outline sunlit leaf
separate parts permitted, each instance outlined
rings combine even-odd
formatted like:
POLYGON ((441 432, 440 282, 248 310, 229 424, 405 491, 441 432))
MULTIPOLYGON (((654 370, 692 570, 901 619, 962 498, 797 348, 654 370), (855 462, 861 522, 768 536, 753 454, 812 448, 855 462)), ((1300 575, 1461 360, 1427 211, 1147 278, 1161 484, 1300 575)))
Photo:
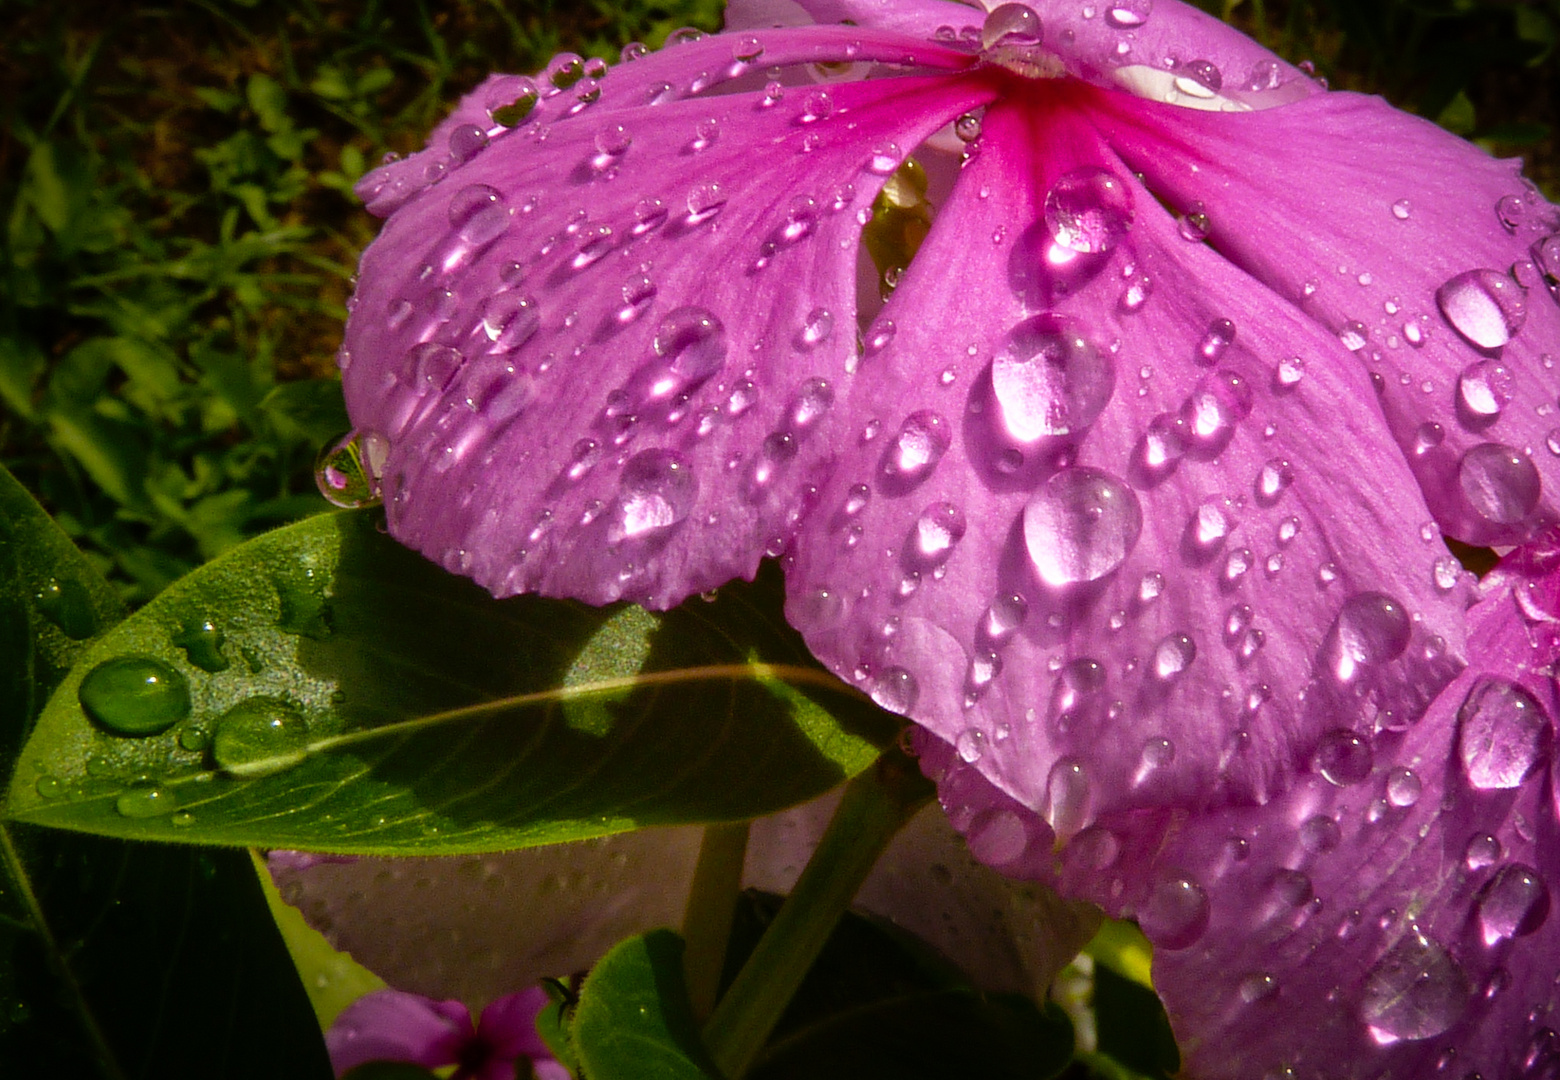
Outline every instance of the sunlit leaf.
POLYGON ((713 602, 694 601, 662 616, 624 605, 603 609, 528 596, 499 601, 387 539, 367 511, 316 518, 245 543, 175 584, 89 650, 50 702, 10 790, 10 813, 22 819, 115 836, 385 854, 426 854, 500 850, 617 832, 644 825, 736 820, 776 811, 818 795, 869 765, 897 723, 818 667, 780 616, 778 580, 726 587, 713 602))

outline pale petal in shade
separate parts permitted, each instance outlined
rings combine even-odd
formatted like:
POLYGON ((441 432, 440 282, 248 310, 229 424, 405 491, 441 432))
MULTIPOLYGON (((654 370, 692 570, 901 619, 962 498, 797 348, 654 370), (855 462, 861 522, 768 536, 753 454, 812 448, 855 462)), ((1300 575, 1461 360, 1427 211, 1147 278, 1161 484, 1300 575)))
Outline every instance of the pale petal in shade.
MULTIPOLYGON (((1470 632, 1483 646, 1476 662, 1442 691, 1418 725, 1322 752, 1286 794, 1266 804, 1188 817, 1163 811, 1131 811, 1104 816, 1050 860, 1036 859, 1028 869, 1117 913, 1136 917, 1156 945, 1154 977, 1179 1035, 1189 1074, 1206 1077, 1549 1076, 1560 1066, 1560 1006, 1553 957, 1560 954, 1560 919, 1551 918, 1552 893, 1560 884, 1553 746, 1556 703, 1553 669, 1560 656, 1560 561, 1551 538, 1546 547, 1520 551, 1487 584, 1486 596, 1470 613, 1470 632)), ((1035 818, 930 739, 927 770, 941 777, 942 800, 968 823, 1004 814, 1035 818)))
POLYGON ((338 1076, 368 1061, 400 1061, 436 1068, 455 1063, 472 1034, 471 1018, 465 1006, 456 1000, 435 1000, 393 990, 371 992, 343 1011, 325 1037, 334 1070, 338 1076))
MULTIPOLYGON (((372 860, 306 866, 271 864, 280 892, 338 947, 398 987, 424 994, 485 1002, 540 979, 584 971, 620 939, 659 926, 680 925, 702 832, 683 828, 653 830, 480 858, 372 860)), ((986 992, 1043 995, 1053 978, 1087 941, 1099 923, 1092 905, 1064 902, 1043 884, 1011 881, 975 860, 939 808, 929 806, 897 835, 857 897, 857 908, 896 923, 939 950, 986 992)), ((744 885, 782 894, 789 892, 827 823, 838 798, 831 796, 753 824, 744 885)))

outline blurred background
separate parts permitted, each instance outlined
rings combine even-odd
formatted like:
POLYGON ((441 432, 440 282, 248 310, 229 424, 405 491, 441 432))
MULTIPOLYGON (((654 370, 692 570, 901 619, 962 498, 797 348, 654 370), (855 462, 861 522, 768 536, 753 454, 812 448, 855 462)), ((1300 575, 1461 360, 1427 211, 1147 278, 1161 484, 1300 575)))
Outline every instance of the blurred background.
MULTIPOLYGON (((293 0, 167 0, 163 4, 73 0, 0 0, 0 24, 10 27, 0 48, 0 249, 0 459, 36 494, 132 604, 140 604, 195 565, 267 528, 329 508, 313 489, 313 462, 321 446, 348 427, 333 366, 354 266, 378 226, 351 195, 351 184, 389 152, 412 152, 455 100, 492 70, 534 72, 560 49, 614 60, 630 39, 658 46, 678 26, 719 29, 722 0, 448 0, 444 2, 293 0)), ((1310 60, 1333 87, 1377 93, 1505 156, 1518 156, 1553 201, 1560 193, 1554 134, 1559 0, 1206 0, 1201 4, 1293 61, 1310 60)))

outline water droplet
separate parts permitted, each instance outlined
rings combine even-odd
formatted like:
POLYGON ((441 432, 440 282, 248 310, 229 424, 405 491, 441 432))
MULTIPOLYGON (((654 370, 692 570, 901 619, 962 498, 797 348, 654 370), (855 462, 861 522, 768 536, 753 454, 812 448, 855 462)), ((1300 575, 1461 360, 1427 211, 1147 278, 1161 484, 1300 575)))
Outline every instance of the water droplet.
POLYGON ((1075 729, 1087 733, 1098 726, 1106 710, 1106 673, 1102 664, 1090 658, 1076 658, 1063 666, 1057 674, 1050 698, 1049 718, 1056 731, 1064 734, 1075 729))
POLYGON ((282 699, 271 697, 255 697, 241 703, 226 712, 217 721, 211 741, 211 753, 216 765, 232 775, 243 778, 263 777, 284 771, 304 760, 308 752, 308 725, 294 707, 282 699))
POLYGON ((1190 242, 1199 243, 1205 241, 1211 233, 1211 221, 1202 203, 1194 202, 1178 218, 1178 230, 1182 238, 1190 242))
POLYGON ((34 788, 40 798, 47 799, 57 798, 64 793, 65 788, 61 781, 50 775, 44 774, 37 777, 34 788))
POLYGON ((1463 370, 1458 381, 1459 406, 1471 418, 1489 420, 1497 417, 1513 398, 1515 378, 1505 365, 1493 360, 1480 360, 1473 363, 1463 370))
POLYGON ((955 739, 954 744, 955 751, 961 760, 968 764, 973 764, 979 761, 984 754, 985 742, 984 732, 972 727, 962 730, 955 739))
POLYGON ((373 433, 353 432, 326 446, 320 453, 315 463, 315 477, 318 489, 325 498, 335 506, 352 509, 376 505, 380 502, 379 480, 389 449, 388 443, 373 433))
POLYGON ((1163 681, 1168 681, 1179 677, 1195 660, 1197 653, 1195 642, 1191 637, 1183 633, 1170 634, 1158 644, 1155 650, 1152 669, 1155 677, 1163 681))
POLYGON ((1468 781, 1475 788, 1483 790, 1516 788, 1530 776, 1547 757, 1552 739, 1551 721, 1540 703, 1523 688, 1505 679, 1486 677, 1479 679, 1470 690, 1458 712, 1458 752, 1468 781))
POLYGON ((190 713, 190 697, 185 677, 164 662, 148 656, 126 656, 101 662, 83 677, 78 690, 78 700, 89 717, 114 734, 129 736, 147 736, 161 733, 185 718, 190 713))
POLYGON ((473 184, 457 192, 451 199, 448 209, 448 221, 460 239, 473 246, 483 246, 497 239, 508 228, 511 218, 510 210, 503 205, 502 197, 496 189, 484 184, 473 184))
POLYGON ((906 418, 899 433, 886 450, 882 466, 883 477, 897 486, 910 487, 917 485, 928 477, 951 445, 952 437, 949 423, 938 413, 928 410, 919 410, 906 418))
POLYGON ((607 536, 611 543, 660 538, 689 515, 698 494, 698 482, 686 460, 679 453, 664 449, 650 449, 637 453, 623 467, 615 514, 607 536))
POLYGON ((811 348, 827 340, 832 334, 835 320, 831 312, 824 308, 818 307, 811 310, 804 321, 797 342, 804 348, 811 348))
POLYGON ((980 41, 982 50, 989 50, 999 45, 1025 47, 1039 44, 1042 38, 1042 26, 1038 15, 1027 5, 1020 3, 1004 3, 989 11, 980 30, 980 41))
POLYGON ((1186 451, 1185 422, 1174 414, 1161 413, 1152 420, 1136 445, 1133 457, 1134 476, 1140 480, 1143 486, 1152 486, 1165 478, 1178 466, 1186 451))
POLYGON ((584 75, 583 59, 576 54, 565 52, 556 55, 548 64, 545 71, 546 79, 556 91, 566 89, 578 82, 584 75))
POLYGON ((151 785, 136 785, 121 793, 116 800, 115 809, 122 816, 134 819, 145 819, 164 815, 173 811, 177 804, 173 793, 164 788, 151 785))
POLYGON ((1489 350, 1500 348, 1519 332, 1526 318, 1526 302, 1524 292, 1509 275, 1491 269, 1477 269, 1458 274, 1440 287, 1436 294, 1437 305, 1448 323, 1469 342, 1479 348, 1489 350))
POLYGON ((491 93, 487 101, 488 114, 495 123, 505 127, 517 127, 530 115, 540 97, 536 83, 527 76, 503 78, 491 93))
POLYGON ((916 678, 902 667, 891 667, 882 672, 874 683, 871 693, 872 700, 886 710, 903 715, 909 715, 918 700, 919 688, 916 678))
POLYGON ((827 90, 817 89, 807 94, 803 102, 803 108, 798 120, 802 123, 814 123, 828 118, 834 113, 834 105, 832 97, 827 90))
POLYGON ((1273 997, 1278 991, 1277 980, 1269 973, 1254 973, 1243 978, 1236 989, 1239 997, 1244 1004, 1253 1004, 1273 997))
POLYGON ((1464 454, 1459 465, 1459 485, 1469 506, 1485 521, 1500 525, 1516 524, 1526 518, 1538 505, 1542 492, 1542 480, 1537 469, 1527 455, 1511 447, 1494 443, 1484 443, 1473 447, 1464 454))
POLYGON ((742 63, 750 63, 758 59, 763 55, 764 47, 758 38, 750 35, 744 35, 737 40, 733 47, 732 54, 734 59, 742 63))
POLYGON ((1138 915, 1140 928, 1156 949, 1171 950, 1184 949, 1195 943, 1207 929, 1210 917, 1210 905, 1206 892, 1189 876, 1171 873, 1163 877, 1153 886, 1138 915))
POLYGON ((1100 253, 1112 250, 1130 231, 1134 216, 1132 192, 1119 177, 1105 169, 1087 167, 1068 172, 1058 179, 1046 196, 1044 204, 1044 221, 1052 237, 1064 248, 1083 253, 1100 253))
POLYGON ((1152 294, 1153 288, 1153 281, 1147 274, 1135 273, 1127 281, 1118 299, 1118 307, 1124 314, 1138 311, 1152 294))
POLYGON ((1408 199, 1400 199, 1392 204, 1391 209, 1393 216, 1399 220, 1406 220, 1410 216, 1411 210, 1411 205, 1408 199))
POLYGON ((962 141, 967 143, 972 142, 979 138, 982 130, 982 118, 979 112, 970 112, 961 115, 955 120, 954 128, 956 136, 962 141))
POLYGON ((1355 732, 1343 729, 1336 729, 1323 736, 1318 745, 1313 762, 1315 769, 1329 782, 1339 787, 1347 787, 1361 782, 1369 776, 1373 762, 1373 755, 1368 743, 1355 732))
POLYGON ((1456 1024, 1466 1010, 1471 988, 1461 968, 1440 946, 1427 939, 1414 927, 1380 959, 1368 974, 1362 994, 1359 1014, 1376 1043, 1384 1045, 1404 1040, 1420 1040, 1442 1034, 1456 1024))
POLYGON ((229 661, 223 653, 225 635, 210 619, 197 619, 186 622, 171 638, 173 644, 185 650, 189 662, 207 672, 214 673, 226 670, 229 666, 229 661))
POLYGON ((1137 543, 1142 527, 1142 513, 1136 496, 1124 482, 1100 470, 1074 466, 1056 473, 1033 495, 1025 506, 1023 518, 1024 539, 1031 564, 1039 579, 1052 588, 1099 580, 1119 568, 1137 543))
POLYGON ((1108 24, 1117 29, 1131 30, 1142 26, 1147 20, 1152 10, 1153 0, 1115 0, 1106 6, 1104 18, 1108 24))
POLYGON ((1080 433, 1093 423, 1108 402, 1114 386, 1115 372, 1110 356, 1095 347, 1072 321, 1047 313, 1020 324, 1011 331, 992 362, 993 390, 1005 435, 1024 444, 1045 437, 1080 433))
POLYGON ((1208 364, 1214 364, 1221 358, 1235 339, 1237 331, 1234 323, 1228 319, 1221 318, 1213 321, 1196 349, 1197 359, 1208 364))
POLYGON ((990 645, 999 648, 1005 645, 1023 625, 1028 613, 1028 603, 1023 596, 1016 594, 1005 594, 994 598, 988 606, 982 618, 979 628, 984 641, 990 645))
POLYGON ((81 582, 73 578, 60 579, 51 577, 41 590, 34 595, 34 604, 43 615, 70 639, 80 641, 93 637, 98 625, 91 594, 81 582))
POLYGON ((727 201, 727 194, 718 182, 711 181, 699 184, 689 191, 686 201, 688 213, 686 219, 688 224, 696 225, 708 221, 721 211, 727 201))
POLYGON ((933 503, 924 509, 912 527, 905 549, 906 556, 913 566, 922 570, 940 566, 948 559, 967 527, 964 512, 949 501, 933 503))
POLYGON ((1394 660, 1406 650, 1412 631, 1411 619, 1400 601, 1381 593, 1365 591, 1345 601, 1323 647, 1327 668, 1340 683, 1351 683, 1366 670, 1394 660))
POLYGON ((1464 862, 1469 870, 1474 871, 1484 869, 1498 861, 1504 854, 1500 841, 1491 834, 1478 834, 1470 838, 1464 852, 1464 862))
POLYGON ((1300 824, 1299 839, 1302 847, 1314 854, 1325 853, 1336 849, 1341 841, 1341 830, 1334 819, 1325 815, 1313 815, 1300 824))
POLYGON ((667 376, 653 384, 650 391, 652 397, 663 398, 687 392, 700 385, 723 367, 727 356, 728 347, 723 325, 709 310, 695 306, 684 306, 673 310, 660 322, 653 340, 653 349, 667 367, 667 376))
POLYGON ((1065 840, 1078 832, 1089 820, 1092 797, 1089 781, 1081 763, 1071 758, 1063 758, 1054 764, 1048 775, 1044 808, 1044 816, 1060 839, 1065 840))
POLYGON ((1203 457, 1213 457, 1222 451, 1234 437, 1236 424, 1250 414, 1253 401, 1253 392, 1248 382, 1241 376, 1232 371, 1221 369, 1204 375, 1183 404, 1181 411, 1189 444, 1203 457))
POLYGON ((1420 779, 1412 770, 1399 766, 1389 771, 1386 782, 1386 795, 1390 803, 1399 808, 1413 807, 1420 797, 1422 786, 1420 779))
POLYGON ((1175 89, 1186 96, 1203 99, 1213 98, 1222 87, 1222 74, 1217 66, 1210 61, 1203 59, 1197 59, 1178 65, 1175 70, 1174 85, 1175 89))
POLYGON ((1277 458, 1267 461, 1259 472, 1255 485, 1255 492, 1258 502, 1265 506, 1270 506, 1276 503, 1294 479, 1294 471, 1289 462, 1282 459, 1277 458))
POLYGON ((1513 863, 1505 866, 1482 888, 1476 901, 1479 923, 1485 944, 1491 946, 1508 939, 1530 935, 1539 929, 1546 920, 1550 909, 1550 897, 1547 885, 1537 870, 1525 865, 1513 863))

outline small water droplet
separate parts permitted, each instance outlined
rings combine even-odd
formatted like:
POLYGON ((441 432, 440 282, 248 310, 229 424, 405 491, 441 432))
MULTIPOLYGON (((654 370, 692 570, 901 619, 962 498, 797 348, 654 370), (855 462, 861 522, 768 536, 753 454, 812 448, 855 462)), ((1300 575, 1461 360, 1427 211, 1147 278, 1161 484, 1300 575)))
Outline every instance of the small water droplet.
POLYGON ((1393 216, 1399 220, 1407 220, 1411 212, 1411 204, 1407 198, 1398 200, 1392 204, 1391 209, 1393 216))
POLYGON ((1341 830, 1334 819, 1325 815, 1313 815, 1300 824, 1299 839, 1302 847, 1314 854, 1320 854, 1335 850, 1341 841, 1341 830))
POLYGON ((1480 360, 1473 363, 1463 370, 1458 381, 1459 405, 1466 415, 1476 420, 1494 420, 1512 400, 1515 380, 1511 372, 1504 364, 1491 360, 1480 360))
POLYGON ((1080 433, 1093 423, 1108 402, 1114 389, 1115 373, 1109 354, 1096 348, 1072 321, 1047 313, 1020 324, 1010 332, 993 360, 991 376, 997 411, 1006 436, 1024 444, 1046 437, 1080 433))
POLYGON ((1412 631, 1411 619, 1401 602, 1380 592, 1366 592, 1355 595, 1345 602, 1327 637, 1323 647, 1326 664, 1332 675, 1341 683, 1351 683, 1366 671, 1396 659, 1406 650, 1412 631))
POLYGON ((1106 695, 1107 676, 1103 665, 1090 658, 1075 658, 1059 670, 1050 697, 1049 718, 1056 731, 1064 734, 1073 730, 1088 732, 1095 728, 1103 717, 1107 706, 1106 695))
POLYGON ((354 431, 325 447, 320 453, 315 464, 315 477, 317 486, 322 495, 335 506, 352 509, 377 505, 381 500, 379 482, 390 446, 383 438, 371 432, 363 433, 354 431))
POLYGON ((1347 787, 1361 782, 1369 776, 1373 762, 1373 755, 1368 743, 1355 732, 1343 729, 1336 729, 1323 736, 1318 745, 1313 762, 1315 769, 1329 782, 1339 787, 1347 787))
POLYGON ((948 559, 967 527, 964 512, 950 502, 942 501, 927 506, 917 518, 907 539, 905 554, 912 565, 923 570, 939 566, 948 559))
POLYGON ((1195 642, 1189 635, 1182 633, 1174 633, 1161 640, 1155 649, 1152 670, 1155 677, 1163 681, 1169 681, 1182 675, 1195 659, 1197 654, 1195 642))
POLYGON ((1114 0, 1105 7, 1105 20, 1113 29, 1132 30, 1142 26, 1147 20, 1152 11, 1153 0, 1114 0))
POLYGON ((1551 721, 1540 703, 1522 687, 1501 678, 1486 677, 1477 681, 1469 691, 1458 713, 1458 752, 1469 784, 1479 790, 1508 789, 1520 786, 1543 762, 1548 755, 1553 735, 1551 721))
POLYGON ((1386 781, 1386 795, 1389 802, 1394 806, 1401 808, 1407 808, 1415 805, 1420 797, 1422 786, 1420 779, 1412 770, 1399 766, 1389 770, 1386 781))
POLYGON ((1059 838, 1065 840, 1078 832, 1088 821, 1091 810, 1092 794, 1088 778, 1081 763, 1071 758, 1063 758, 1054 764, 1048 775, 1044 808, 1044 816, 1059 838))
POLYGON ((1526 303, 1524 291, 1509 275, 1491 269, 1475 269, 1456 275, 1438 289, 1436 295, 1437 305, 1448 323, 1470 343, 1481 349, 1492 350, 1502 347, 1521 330, 1526 318, 1526 303))
POLYGON ((1201 99, 1208 99, 1214 97, 1222 87, 1222 72, 1213 62, 1203 59, 1197 59, 1177 65, 1173 82, 1175 89, 1186 96, 1201 99))
POLYGON ((232 775, 246 779, 272 775, 286 770, 304 760, 308 752, 308 725, 293 705, 279 698, 262 696, 244 701, 226 712, 217 721, 211 741, 211 753, 216 765, 232 775))
POLYGON ((874 683, 871 693, 872 700, 886 710, 903 715, 909 715, 914 708, 919 696, 918 682, 910 672, 900 667, 890 667, 881 673, 874 683))
POLYGON ((89 717, 114 734, 137 737, 159 734, 185 718, 191 712, 188 685, 183 675, 164 662, 148 656, 126 656, 101 662, 83 678, 78 689, 78 700, 89 717))
POLYGON ((742 63, 752 63, 763 55, 764 47, 757 37, 750 35, 744 35, 737 40, 733 46, 732 54, 734 59, 742 63))
POLYGON ((184 650, 190 663, 209 673, 224 671, 229 667, 229 662, 222 650, 225 643, 225 635, 209 618, 187 621, 171 638, 173 644, 184 650))
POLYGON ((803 348, 812 348, 828 340, 834 330, 834 315, 825 308, 817 307, 811 310, 804 321, 798 337, 798 344, 803 348))
POLYGON ((116 798, 115 810, 122 816, 134 819, 144 819, 161 816, 173 811, 177 804, 172 792, 164 788, 153 785, 137 785, 127 789, 116 798))
POLYGON ((702 224, 717 215, 725 207, 727 200, 726 192, 718 182, 712 181, 696 185, 689 193, 686 199, 687 213, 686 222, 692 225, 702 224))
POLYGON ((897 486, 909 488, 917 485, 928 477, 951 445, 952 436, 949 424, 941 415, 930 410, 920 410, 907 417, 902 425, 899 433, 885 451, 882 468, 884 478, 897 486))
POLYGON ((1259 473, 1255 483, 1255 492, 1258 502, 1265 506, 1270 506, 1276 503, 1294 479, 1294 471, 1289 462, 1283 459, 1275 458, 1265 463, 1259 473))
POLYGON ((1202 202, 1194 202, 1178 218, 1178 230, 1183 239, 1197 243, 1207 240, 1211 232, 1211 221, 1202 202))
POLYGON ((1038 15, 1027 5, 1020 3, 1004 3, 990 10, 985 19, 980 31, 980 43, 984 51, 1000 46, 1026 47, 1039 44, 1042 37, 1042 26, 1038 15))

